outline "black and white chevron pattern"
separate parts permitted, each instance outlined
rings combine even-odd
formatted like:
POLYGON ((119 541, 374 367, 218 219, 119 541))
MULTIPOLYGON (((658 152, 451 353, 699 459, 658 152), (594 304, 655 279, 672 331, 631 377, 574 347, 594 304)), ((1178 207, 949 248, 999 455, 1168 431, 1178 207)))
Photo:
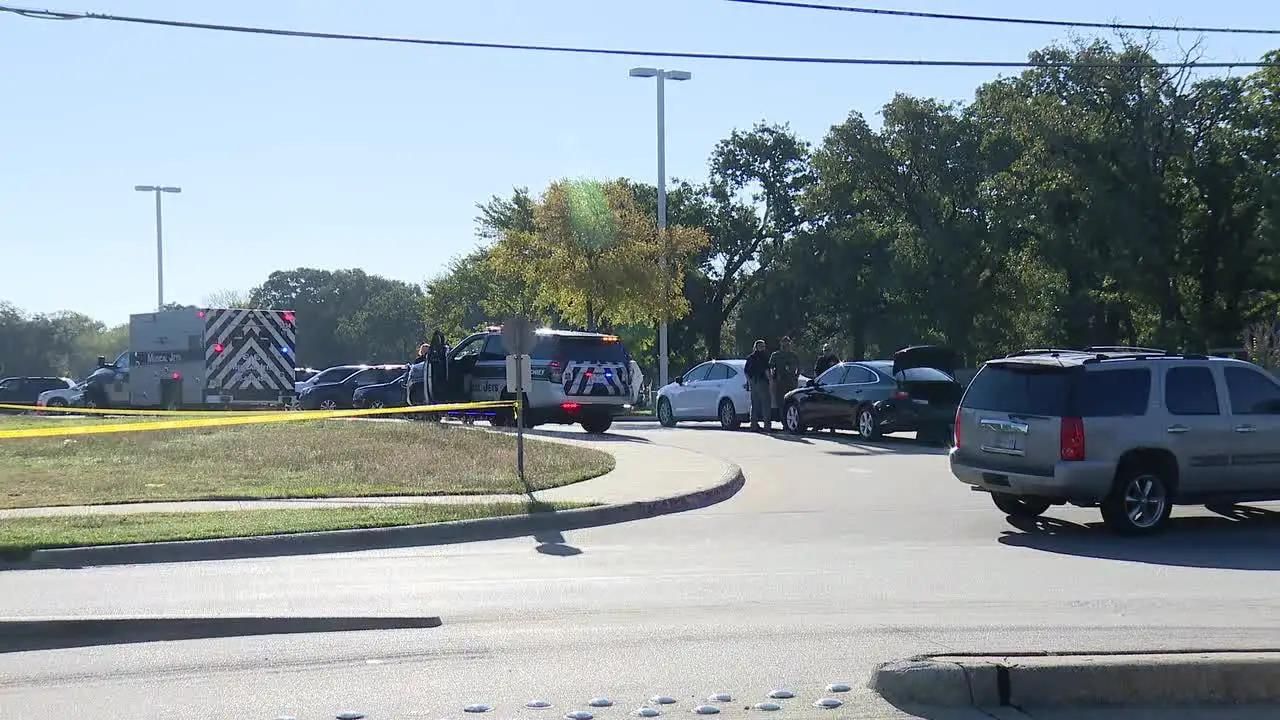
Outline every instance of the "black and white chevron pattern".
POLYGON ((293 355, 296 348, 296 334, 291 311, 233 309, 210 309, 205 311, 205 356, 209 389, 225 392, 248 391, 287 392, 293 389, 294 367, 293 355))

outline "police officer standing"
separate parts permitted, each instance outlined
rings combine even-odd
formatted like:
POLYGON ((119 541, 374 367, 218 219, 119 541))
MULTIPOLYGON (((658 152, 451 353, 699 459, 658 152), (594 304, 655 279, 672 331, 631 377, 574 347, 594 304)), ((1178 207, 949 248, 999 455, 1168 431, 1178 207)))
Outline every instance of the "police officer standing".
POLYGON ((755 340, 752 353, 747 357, 744 370, 749 386, 751 403, 750 420, 752 430, 760 430, 759 422, 763 421, 765 430, 771 430, 771 411, 769 369, 769 357, 764 339, 755 340))
POLYGON ((792 349, 792 343, 790 337, 782 337, 780 344, 780 348, 770 356, 769 365, 773 382, 773 407, 781 410, 785 394, 795 388, 798 382, 799 366, 799 359, 792 349))
POLYGON ((840 362, 838 357, 832 353, 829 344, 824 344, 822 348, 822 353, 816 360, 814 366, 814 377, 816 378, 824 372, 840 362))

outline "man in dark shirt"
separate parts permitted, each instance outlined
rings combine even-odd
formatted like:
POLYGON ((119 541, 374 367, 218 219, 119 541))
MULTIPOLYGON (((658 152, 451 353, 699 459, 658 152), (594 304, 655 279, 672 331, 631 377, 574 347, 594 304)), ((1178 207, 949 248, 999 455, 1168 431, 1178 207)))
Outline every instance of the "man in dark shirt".
POLYGON ((797 387, 799 368, 799 358, 793 350, 790 337, 782 337, 779 349, 773 353, 769 360, 769 366, 773 382, 773 408, 781 411, 785 394, 797 387))
POLYGON ((759 422, 763 420, 765 430, 771 429, 771 409, 769 371, 769 356, 766 349, 765 340, 755 341, 752 353, 747 357, 744 370, 748 382, 751 400, 750 421, 752 430, 760 430, 759 422))
POLYGON ((815 362, 814 367, 814 377, 817 377, 830 368, 839 363, 838 357, 832 353, 829 344, 823 344, 822 353, 815 362))

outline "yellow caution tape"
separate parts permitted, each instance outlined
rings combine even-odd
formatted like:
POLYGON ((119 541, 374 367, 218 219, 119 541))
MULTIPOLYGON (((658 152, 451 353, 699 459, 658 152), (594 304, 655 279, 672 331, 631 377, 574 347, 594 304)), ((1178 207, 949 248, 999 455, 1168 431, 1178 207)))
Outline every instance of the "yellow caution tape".
POLYGON ((340 410, 323 410, 288 412, 278 411, 271 414, 256 414, 236 412, 223 412, 217 417, 206 417, 142 422, 76 425, 8 430, 0 430, 0 439, 15 439, 61 437, 85 435, 233 426, 282 422, 418 413, 432 413, 515 407, 512 401, 486 401, 479 402, 409 406, 405 407, 340 410))

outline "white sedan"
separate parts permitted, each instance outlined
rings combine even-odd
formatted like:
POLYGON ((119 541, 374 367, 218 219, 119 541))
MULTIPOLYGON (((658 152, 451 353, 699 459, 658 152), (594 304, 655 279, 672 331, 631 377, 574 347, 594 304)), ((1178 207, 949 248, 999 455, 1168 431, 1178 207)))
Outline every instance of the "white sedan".
POLYGON ((659 390, 656 411, 662 426, 671 427, 681 420, 719 420, 723 429, 737 429, 750 413, 750 397, 744 369, 745 359, 726 359, 701 363, 659 390))

